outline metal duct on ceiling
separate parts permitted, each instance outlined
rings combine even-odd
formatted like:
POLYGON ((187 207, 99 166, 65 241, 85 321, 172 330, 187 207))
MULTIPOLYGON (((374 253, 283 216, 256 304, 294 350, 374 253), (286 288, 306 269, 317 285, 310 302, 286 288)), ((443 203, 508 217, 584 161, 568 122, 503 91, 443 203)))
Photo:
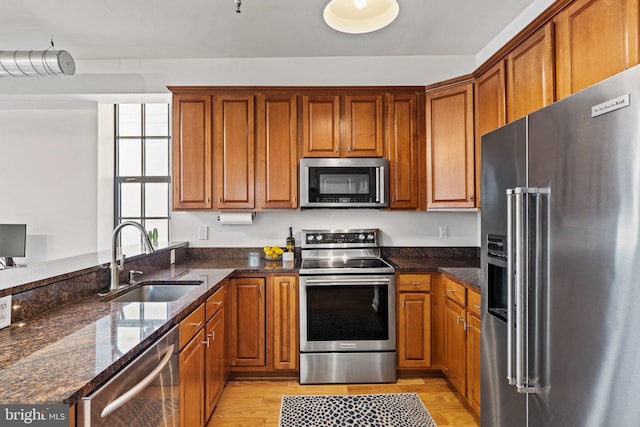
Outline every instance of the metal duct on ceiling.
POLYGON ((14 51, 0 51, 0 77, 19 77, 42 76, 73 76, 75 73, 75 63, 72 57, 67 51, 47 49, 48 50, 14 51))

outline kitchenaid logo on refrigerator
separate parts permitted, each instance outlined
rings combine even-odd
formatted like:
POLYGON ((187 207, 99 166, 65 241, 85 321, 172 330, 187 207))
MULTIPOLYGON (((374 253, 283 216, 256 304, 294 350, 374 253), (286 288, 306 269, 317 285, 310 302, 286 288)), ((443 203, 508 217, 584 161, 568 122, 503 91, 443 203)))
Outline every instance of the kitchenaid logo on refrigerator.
POLYGON ((68 426, 68 406, 63 404, 57 405, 1 405, 0 414, 0 425, 5 426, 20 426, 24 425, 33 426, 44 426, 49 427, 68 426))
POLYGON ((630 105, 630 94, 626 94, 621 96, 614 99, 609 100, 597 105, 591 107, 591 114, 592 118, 626 107, 630 105))

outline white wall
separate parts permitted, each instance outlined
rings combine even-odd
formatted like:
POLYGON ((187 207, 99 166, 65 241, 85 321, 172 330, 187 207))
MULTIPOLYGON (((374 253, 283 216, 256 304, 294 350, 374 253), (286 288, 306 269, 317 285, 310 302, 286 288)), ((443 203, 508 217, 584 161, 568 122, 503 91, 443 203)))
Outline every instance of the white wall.
POLYGON ((221 225, 217 220, 217 213, 195 212, 173 212, 172 229, 175 240, 189 240, 191 246, 202 247, 237 247, 273 245, 284 245, 289 227, 293 227, 294 234, 298 246, 300 245, 300 229, 367 228, 381 228, 383 246, 478 246, 478 212, 405 212, 364 209, 352 209, 344 210, 310 209, 312 210, 257 212, 251 225, 221 225), (200 226, 208 226, 208 240, 199 240, 198 234, 200 226), (439 226, 448 226, 448 238, 439 238, 439 226))
POLYGON ((96 181, 97 149, 96 141, 97 109, 95 103, 81 102, 64 103, 22 102, 15 101, 10 103, 0 103, 0 223, 27 223, 27 257, 16 261, 30 263, 94 251, 96 247, 96 181))

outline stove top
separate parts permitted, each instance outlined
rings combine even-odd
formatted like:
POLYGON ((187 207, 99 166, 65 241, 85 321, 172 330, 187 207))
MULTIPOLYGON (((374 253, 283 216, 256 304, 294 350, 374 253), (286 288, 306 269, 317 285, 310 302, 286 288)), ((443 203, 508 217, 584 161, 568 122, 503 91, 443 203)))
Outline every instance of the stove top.
POLYGON ((354 258, 350 259, 303 259, 301 265, 299 273, 302 275, 318 274, 393 274, 396 269, 387 262, 380 258, 371 258, 361 259, 354 258))
POLYGON ((302 230, 302 238, 301 253, 302 261, 300 271, 300 275, 323 274, 393 274, 395 270, 388 262, 381 258, 379 244, 379 229, 342 229, 340 230, 302 230))

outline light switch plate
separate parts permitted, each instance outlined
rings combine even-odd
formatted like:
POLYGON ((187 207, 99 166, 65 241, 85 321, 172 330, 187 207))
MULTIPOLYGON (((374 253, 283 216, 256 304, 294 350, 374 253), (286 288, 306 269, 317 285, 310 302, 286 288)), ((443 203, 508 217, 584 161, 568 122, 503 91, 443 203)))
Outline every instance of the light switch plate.
POLYGON ((199 239, 202 240, 208 240, 208 226, 204 225, 200 225, 202 226, 199 226, 199 239))
POLYGON ((11 305, 12 297, 13 296, 10 295, 0 298, 0 329, 9 326, 11 323, 11 305))

